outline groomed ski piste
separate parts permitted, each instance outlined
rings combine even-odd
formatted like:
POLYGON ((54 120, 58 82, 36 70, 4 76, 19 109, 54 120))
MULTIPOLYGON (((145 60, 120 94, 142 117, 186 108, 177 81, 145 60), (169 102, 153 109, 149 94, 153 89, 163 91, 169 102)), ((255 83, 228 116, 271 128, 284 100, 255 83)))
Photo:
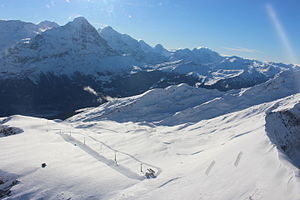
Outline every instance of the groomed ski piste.
POLYGON ((232 94, 180 85, 162 89, 155 89, 138 96, 114 100, 98 107, 86 109, 65 121, 36 118, 17 115, 0 119, 2 127, 19 128, 15 135, 0 135, 0 178, 2 182, 0 188, 3 199, 139 199, 144 199, 235 200, 263 200, 267 199, 278 200, 300 200, 300 134, 300 102, 299 85, 290 85, 300 75, 296 73, 282 74, 274 79, 263 84, 232 94), (154 176, 146 178, 145 173, 154 170, 154 176), (263 91, 274 91, 263 95, 263 91), (41 163, 47 164, 43 169, 41 163), (265 99, 259 98, 264 95, 265 99))

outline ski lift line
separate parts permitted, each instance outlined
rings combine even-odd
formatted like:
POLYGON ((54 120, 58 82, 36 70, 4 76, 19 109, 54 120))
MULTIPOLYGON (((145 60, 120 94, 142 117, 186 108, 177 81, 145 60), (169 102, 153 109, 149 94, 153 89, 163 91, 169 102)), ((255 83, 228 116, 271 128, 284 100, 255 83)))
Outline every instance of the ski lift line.
POLYGON ((89 138, 99 143, 100 143, 112 151, 115 152, 125 155, 139 163, 141 163, 146 166, 151 167, 156 169, 157 171, 156 175, 159 175, 160 174, 162 170, 159 167, 155 166, 152 165, 144 162, 129 154, 125 152, 124 152, 114 149, 108 145, 103 142, 98 140, 93 137, 88 135, 89 138))
POLYGON ((143 165, 151 167, 156 169, 157 171, 157 176, 160 172, 161 174, 161 170, 160 168, 149 164, 144 162, 129 154, 125 152, 120 151, 112 148, 103 142, 98 140, 91 136, 88 136, 88 137, 96 142, 100 143, 112 151, 118 153, 122 154, 129 157, 130 158, 134 160, 139 163, 142 163, 143 165))
POLYGON ((139 180, 144 180, 144 177, 137 173, 131 170, 125 166, 116 164, 116 162, 112 159, 107 158, 100 154, 96 151, 87 145, 84 145, 81 141, 76 139, 76 138, 71 137, 67 134, 62 134, 61 137, 67 142, 72 143, 76 142, 78 147, 85 152, 99 161, 103 163, 109 167, 115 170, 121 174, 129 178, 139 180))
MULTIPOLYGON (((86 136, 95 141, 96 142, 100 143, 104 146, 111 150, 111 151, 116 152, 123 154, 124 154, 139 162, 141 162, 141 161, 131 155, 124 152, 122 152, 111 147, 105 143, 99 140, 98 140, 91 136, 86 134, 78 133, 80 132, 74 132, 73 130, 72 134, 74 134, 86 136)), ((58 130, 60 130, 59 128, 58 130)))
MULTIPOLYGON (((106 147, 108 147, 106 148, 113 152, 117 151, 118 153, 118 151, 114 149, 102 142, 96 141, 96 142, 100 143, 101 147, 100 145, 100 150, 102 150, 102 145, 106 147)), ((69 136, 76 135, 78 135, 86 137, 91 137, 89 136, 88 135, 77 132, 71 131, 73 132, 68 132, 70 133, 69 136)), ((84 138, 83 140, 84 142, 83 143, 87 140, 84 138)), ((56 129, 59 130, 61 129, 56 129)))
MULTIPOLYGON (((80 135, 88 137, 89 138, 96 142, 101 144, 114 153, 119 153, 129 157, 130 158, 135 161, 145 166, 151 167, 155 169, 156 169, 156 176, 157 176, 162 172, 161 168, 158 167, 144 162, 129 154, 128 153, 117 150, 111 147, 105 143, 96 139, 90 135, 81 133, 72 131, 72 134, 80 135)), ((61 129, 57 129, 55 130, 60 130, 61 136, 63 132, 62 133, 61 129)), ((70 137, 75 139, 74 137, 67 134, 70 137)), ((82 144, 85 144, 85 137, 84 138, 84 143, 82 144)), ((102 151, 102 146, 101 149, 102 151)), ((54 130, 53 128, 52 130, 54 130)))
POLYGON ((129 154, 125 152, 120 151, 112 148, 103 142, 98 140, 91 136, 87 136, 89 137, 93 140, 102 144, 111 150, 121 154, 125 155, 129 157, 137 162, 142 163, 143 165, 151 167, 156 169, 157 171, 156 175, 157 173, 157 175, 161 173, 162 170, 159 167, 155 166, 152 165, 144 162, 129 154))
MULTIPOLYGON (((89 135, 88 134, 90 133, 85 134, 73 131, 71 132, 74 134, 80 135, 87 136, 91 139, 99 143, 100 143, 106 147, 110 150, 114 152, 119 152, 117 153, 123 154, 127 156, 140 163, 144 163, 143 164, 148 166, 151 167, 156 168, 158 173, 160 173, 162 171, 159 167, 153 166, 150 164, 144 162, 129 154, 128 153, 117 150, 111 147, 105 143, 96 139, 93 137, 89 135)), ((60 130, 61 132, 61 129, 52 129, 55 130, 60 130)), ((73 125, 72 128, 74 128, 73 125)))

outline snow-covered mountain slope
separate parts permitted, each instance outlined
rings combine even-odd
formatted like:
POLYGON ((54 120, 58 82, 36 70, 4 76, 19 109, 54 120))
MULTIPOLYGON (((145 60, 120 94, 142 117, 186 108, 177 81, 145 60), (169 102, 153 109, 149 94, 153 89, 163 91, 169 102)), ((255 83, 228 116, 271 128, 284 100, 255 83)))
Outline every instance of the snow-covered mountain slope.
POLYGON ((114 121, 125 122, 131 121, 156 123, 166 125, 172 125, 190 122, 196 122, 204 119, 208 119, 232 112, 247 108, 254 105, 272 101, 300 92, 300 84, 299 79, 300 75, 300 71, 287 71, 282 73, 273 79, 262 84, 250 88, 234 91, 230 93, 223 93, 216 90, 209 90, 202 88, 195 88, 183 84, 176 86, 171 86, 164 89, 154 89, 143 94, 133 97, 117 99, 93 109, 88 109, 84 112, 75 116, 74 120, 83 119, 86 121, 93 121, 101 119, 116 120, 114 121))
POLYGON ((51 29, 40 34, 28 41, 21 43, 10 49, 0 58, 0 67, 2 75, 6 77, 9 75, 19 74, 27 76, 34 74, 38 74, 42 72, 51 72, 55 74, 71 74, 75 72, 81 72, 84 74, 93 74, 96 72, 113 72, 128 71, 134 62, 134 60, 128 57, 121 56, 110 47, 107 43, 98 33, 94 27, 89 24, 82 16, 63 26, 51 29))
POLYGON ((122 34, 116 31, 111 27, 109 26, 107 26, 101 29, 98 29, 100 36, 104 38, 112 48, 117 50, 120 54, 129 54, 131 55, 140 54, 140 45, 138 41, 134 39, 130 36, 126 34, 122 34))
POLYGON ((56 23, 48 21, 44 21, 40 23, 37 25, 32 23, 24 22, 23 22, 19 20, 0 20, 0 52, 12 46, 21 41, 27 41, 29 40, 38 34, 46 30, 51 29, 58 26, 56 23))
POLYGON ((277 77, 259 85, 254 86, 250 88, 243 89, 238 93, 228 93, 223 96, 219 98, 214 99, 210 102, 207 102, 185 110, 170 117, 159 123, 168 124, 173 124, 185 122, 195 122, 203 119, 207 119, 225 114, 249 107, 255 105, 276 100, 290 95, 295 94, 300 92, 300 86, 299 82, 300 72, 298 71, 294 72, 288 71, 284 72, 277 77))
POLYGON ((287 128, 279 124, 280 129, 275 128, 279 115, 265 121, 266 113, 288 112, 299 113, 300 95, 296 94, 276 101, 254 106, 249 108, 192 124, 165 126, 132 122, 120 123, 115 121, 103 120, 88 121, 78 118, 71 123, 19 116, 13 116, 3 121, 4 125, 21 128, 24 132, 17 135, 0 138, 1 149, 0 154, 0 178, 10 185, 10 196, 4 199, 129 199, 174 199, 238 200, 245 199, 263 200, 267 199, 278 200, 298 200, 300 193, 300 177, 298 163, 292 164, 293 155, 299 155, 299 146, 293 145, 288 146, 289 151, 296 152, 287 157, 278 145, 279 141, 285 140, 284 144, 290 144, 287 137, 277 137, 269 138, 274 127, 278 134, 288 134, 296 136, 294 132, 289 132, 287 128), (145 179, 144 174, 149 167, 155 171, 156 178, 145 179), (42 168, 41 163, 46 163, 46 167, 42 168))
POLYGON ((122 34, 118 32, 111 27, 107 26, 101 29, 98 29, 99 34, 107 41, 109 45, 119 53, 123 55, 128 55, 133 57, 142 64, 155 64, 164 62, 168 60, 164 51, 168 51, 161 47, 163 49, 158 50, 157 48, 153 48, 145 42, 142 40, 139 41, 126 34, 122 34))
POLYGON ((175 114, 176 113, 181 111, 206 102, 216 98, 224 95, 223 93, 216 90, 209 90, 201 88, 196 88, 189 86, 185 84, 170 86, 164 89, 153 89, 148 91, 143 94, 131 97, 118 99, 113 100, 94 109, 89 110, 78 115, 74 116, 74 120, 83 119, 86 121, 90 120, 90 121, 102 119, 106 119, 120 121, 124 122, 129 121, 142 121, 155 122, 160 121, 175 114))
POLYGON ((153 47, 152 47, 144 41, 142 40, 137 41, 139 42, 141 50, 145 52, 153 52, 154 48, 153 50, 153 47))

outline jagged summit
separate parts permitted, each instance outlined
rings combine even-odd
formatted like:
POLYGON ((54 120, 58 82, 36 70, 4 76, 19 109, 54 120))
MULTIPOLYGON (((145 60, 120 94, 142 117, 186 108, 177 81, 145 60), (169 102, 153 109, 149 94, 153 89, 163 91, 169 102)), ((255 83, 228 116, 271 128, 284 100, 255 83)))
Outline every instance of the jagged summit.
POLYGON ((164 48, 164 46, 160 44, 156 44, 158 45, 155 45, 154 50, 156 52, 167 57, 169 57, 171 54, 171 52, 164 48))
POLYGON ((153 48, 143 40, 139 40, 138 42, 140 43, 141 47, 144 52, 153 52, 153 48))
POLYGON ((106 26, 102 28, 100 28, 99 27, 98 32, 106 32, 115 33, 119 33, 117 31, 110 26, 106 26))
POLYGON ((62 26, 66 28, 67 29, 72 29, 77 30, 85 34, 92 34, 95 36, 93 37, 98 37, 99 34, 98 33, 96 29, 83 17, 77 17, 72 21, 68 23, 64 26, 62 26))
POLYGON ((163 45, 159 44, 157 44, 157 46, 156 44, 154 48, 160 50, 160 49, 164 49, 163 45))
POLYGON ((86 18, 82 17, 79 17, 75 18, 72 22, 68 22, 74 25, 90 25, 90 24, 86 18))
POLYGON ((41 22, 37 25, 40 27, 41 31, 45 31, 53 28, 59 27, 60 26, 56 23, 51 21, 46 20, 41 22))

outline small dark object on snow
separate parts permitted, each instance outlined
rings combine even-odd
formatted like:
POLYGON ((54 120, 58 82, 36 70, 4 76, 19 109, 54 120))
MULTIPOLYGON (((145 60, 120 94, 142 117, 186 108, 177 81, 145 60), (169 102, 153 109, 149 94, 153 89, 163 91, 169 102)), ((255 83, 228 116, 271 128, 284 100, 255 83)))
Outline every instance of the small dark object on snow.
POLYGON ((48 165, 46 163, 42 163, 41 167, 44 168, 48 165))
POLYGON ((287 150, 287 145, 282 145, 281 148, 285 153, 287 150))
POLYGON ((155 174, 154 173, 156 172, 152 169, 150 168, 146 169, 151 173, 155 174))
POLYGON ((147 179, 152 178, 156 178, 155 174, 154 176, 155 171, 153 169, 149 168, 146 170, 149 171, 145 173, 145 175, 147 179))
POLYGON ((77 146, 75 143, 74 146, 77 146))

